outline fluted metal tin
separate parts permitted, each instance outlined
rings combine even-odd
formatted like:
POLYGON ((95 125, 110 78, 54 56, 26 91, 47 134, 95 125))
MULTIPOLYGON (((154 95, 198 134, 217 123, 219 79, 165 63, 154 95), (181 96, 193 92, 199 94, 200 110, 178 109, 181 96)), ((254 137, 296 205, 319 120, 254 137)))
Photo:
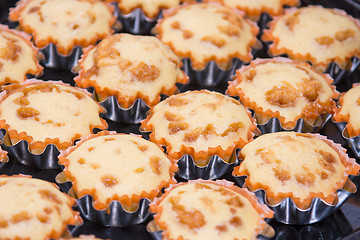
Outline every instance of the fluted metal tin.
POLYGON ((101 113, 100 116, 104 118, 118 123, 122 123, 135 124, 140 123, 140 121, 146 118, 146 114, 149 109, 150 109, 145 102, 141 99, 137 99, 131 107, 126 109, 119 106, 119 104, 115 96, 112 96, 101 102, 100 101, 100 105, 106 109, 106 113, 101 113))
POLYGON ((65 56, 58 53, 55 45, 53 44, 48 44, 47 46, 41 49, 40 50, 41 54, 43 54, 43 59, 39 62, 44 66, 50 68, 56 68, 70 70, 77 65, 82 53, 82 48, 79 46, 74 47, 71 52, 70 54, 65 56))
POLYGON ((118 18, 122 24, 125 31, 134 34, 140 34, 144 35, 147 34, 151 34, 151 30, 155 25, 158 19, 162 16, 161 11, 156 18, 148 18, 141 9, 137 8, 128 14, 123 15, 125 14, 118 13, 118 18))
MULTIPOLYGON (((359 176, 349 176, 349 178, 342 189, 337 190, 337 198, 333 204, 326 203, 325 201, 319 198, 314 198, 311 203, 310 207, 306 209, 301 209, 297 207, 291 198, 287 198, 283 199, 280 203, 274 205, 270 205, 267 200, 266 194, 265 190, 261 189, 254 192, 260 203, 265 204, 274 212, 274 217, 277 221, 285 224, 300 225, 312 224, 321 221, 332 214, 341 207, 344 202, 353 194, 357 191, 355 184, 351 181, 355 178, 359 178, 359 176)), ((244 176, 239 176, 240 180, 238 181, 244 181, 244 176)))
POLYGON ((327 122, 332 116, 333 115, 327 114, 321 114, 316 121, 314 125, 312 125, 305 120, 303 119, 298 119, 294 128, 290 129, 285 129, 281 124, 278 118, 271 118, 270 120, 263 124, 257 124, 257 126, 261 131, 262 134, 277 132, 282 131, 292 131, 304 133, 315 133, 320 131, 327 122))
POLYGON ((150 217, 149 208, 150 200, 146 198, 141 198, 138 204, 138 207, 135 211, 131 212, 124 210, 120 202, 115 200, 110 203, 108 209, 102 210, 96 210, 93 206, 93 197, 89 195, 85 195, 80 198, 77 197, 72 187, 72 185, 66 178, 63 172, 61 172, 56 176, 55 180, 60 186, 61 190, 67 193, 71 196, 75 198, 77 203, 77 210, 80 210, 81 216, 88 220, 102 225, 108 227, 127 227, 133 225, 139 224, 144 222, 150 217))
POLYGON ((237 162, 237 159, 233 162, 227 163, 223 159, 216 155, 212 156, 209 161, 209 162, 206 166, 202 167, 197 166, 191 156, 187 154, 181 157, 177 163, 180 170, 176 174, 176 176, 180 177, 187 180, 192 180, 200 178, 207 180, 210 179, 215 179, 219 178, 223 176, 235 166, 237 162))
POLYGON ((345 140, 347 144, 355 155, 357 159, 360 159, 360 136, 358 136, 351 138, 348 136, 346 128, 346 122, 335 122, 332 120, 333 122, 337 127, 341 133, 342 136, 345 140))
POLYGON ((187 58, 182 59, 184 71, 189 78, 189 84, 207 87, 212 87, 220 85, 222 83, 230 81, 232 76, 235 74, 235 70, 241 67, 244 63, 239 59, 237 58, 233 58, 231 66, 228 70, 221 70, 218 66, 214 61, 210 61, 203 70, 199 71, 192 68, 191 60, 187 58))
POLYGON ((334 80, 333 84, 338 84, 341 80, 346 78, 353 73, 354 73, 359 66, 360 64, 360 59, 355 57, 354 56, 351 60, 351 63, 349 68, 345 70, 341 68, 335 63, 331 63, 328 67, 326 71, 334 80))
POLYGON ((57 158, 60 153, 59 149, 53 144, 48 144, 43 152, 39 154, 34 154, 29 151, 29 144, 26 140, 22 140, 15 144, 10 146, 4 143, 4 138, 7 137, 5 129, 0 129, 0 138, 3 142, 1 145, 2 149, 8 152, 9 156, 10 156, 20 163, 29 166, 39 169, 58 169, 61 167, 58 163, 58 158, 57 158))

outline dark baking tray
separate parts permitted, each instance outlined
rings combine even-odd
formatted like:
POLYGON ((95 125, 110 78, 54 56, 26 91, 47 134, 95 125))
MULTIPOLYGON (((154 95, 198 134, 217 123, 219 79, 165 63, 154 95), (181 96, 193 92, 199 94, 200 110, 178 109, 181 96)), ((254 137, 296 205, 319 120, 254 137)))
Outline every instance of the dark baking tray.
MULTIPOLYGON (((276 232, 274 239, 317 239, 321 240, 344 239, 360 239, 360 194, 358 191, 336 212, 321 222, 314 224, 303 226, 296 226, 281 224, 274 221, 270 221, 276 232)), ((83 226, 70 226, 69 230, 73 236, 78 236, 82 234, 89 235, 94 235, 100 238, 116 240, 139 239, 143 240, 152 239, 151 235, 146 230, 146 223, 141 224, 125 228, 107 228, 85 220, 83 226)), ((22 165, 11 159, 7 164, 0 164, 0 174, 12 175, 21 173, 31 175, 36 178, 44 179, 55 183, 55 177, 61 170, 40 170, 22 165)), ((302 0, 302 6, 309 5, 322 5, 326 7, 343 9, 356 18, 360 18, 360 0, 302 0)), ((43 75, 38 78, 45 80, 60 80, 74 85, 73 79, 75 75, 69 71, 58 69, 52 69, 46 68, 43 75)), ((349 156, 354 157, 334 124, 330 120, 320 133, 326 136, 348 149, 349 156)), ((16 24, 8 22, 7 17, 9 8, 15 6, 16 1, 12 0, 0 0, 0 23, 7 24, 12 28, 16 28, 16 24)), ((355 73, 347 77, 342 81, 337 84, 337 90, 341 92, 346 91, 351 88, 352 84, 360 81, 360 70, 358 69, 355 73)), ((114 130, 118 132, 140 134, 139 129, 139 125, 120 124, 108 121, 110 130, 114 130)), ((208 89, 224 93, 227 86, 225 83, 219 86, 207 88, 208 89)), ((187 85, 180 90, 183 91, 197 89, 201 89, 201 87, 193 85, 187 85)), ((223 177, 228 180, 236 182, 230 174, 223 177)), ((360 176, 354 179, 357 186, 360 186, 360 176)))

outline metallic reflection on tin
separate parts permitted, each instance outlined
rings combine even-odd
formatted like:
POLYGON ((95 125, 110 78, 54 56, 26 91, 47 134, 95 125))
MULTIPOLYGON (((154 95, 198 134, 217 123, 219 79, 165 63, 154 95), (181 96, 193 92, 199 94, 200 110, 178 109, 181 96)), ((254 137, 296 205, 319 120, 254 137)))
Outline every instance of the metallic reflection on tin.
POLYGON ((331 63, 327 68, 325 72, 329 74, 334 80, 333 84, 337 84, 343 79, 347 78, 350 74, 354 73, 359 66, 360 64, 360 59, 355 57, 353 57, 352 59, 351 57, 351 62, 346 70, 341 68, 335 63, 331 63))
POLYGON ((266 194, 265 190, 261 189, 254 192, 260 203, 265 204, 274 212, 274 218, 279 222, 286 224, 301 225, 312 224, 323 220, 332 214, 341 207, 344 202, 353 194, 358 190, 352 180, 360 176, 349 176, 349 178, 342 189, 337 190, 337 198, 333 204, 326 203, 326 202, 319 198, 314 198, 311 203, 310 207, 306 209, 301 209, 297 207, 291 198, 287 198, 283 199, 280 203, 274 205, 270 205, 267 200, 266 194))
POLYGON ((278 118, 272 118, 264 124, 260 124, 258 123, 257 127, 260 129, 262 134, 277 132, 282 131, 292 131, 304 133, 312 133, 319 132, 327 122, 332 116, 329 114, 321 114, 316 120, 314 124, 315 125, 312 125, 305 120, 303 119, 298 119, 294 128, 290 129, 285 129, 281 124, 278 118))
POLYGON ((345 122, 336 122, 332 120, 333 122, 337 127, 341 133, 347 144, 355 155, 357 159, 360 159, 360 136, 356 136, 352 138, 350 138, 347 132, 346 127, 347 123, 345 122))
POLYGON ((80 198, 78 198, 72 187, 72 184, 66 178, 63 172, 61 172, 56 176, 55 180, 59 185, 62 191, 66 192, 72 197, 76 199, 77 205, 77 210, 80 211, 82 217, 88 220, 102 225, 108 227, 127 227, 133 225, 139 224, 144 222, 150 217, 149 208, 150 200, 146 198, 141 198, 135 211, 128 211, 123 208, 120 202, 115 200, 110 203, 108 208, 104 210, 96 210, 93 206, 93 197, 89 195, 85 195, 80 198))
POLYGON ((41 49, 40 50, 40 51, 43 55, 43 59, 40 60, 40 63, 44 66, 50 68, 54 68, 70 70, 77 65, 82 53, 82 48, 79 46, 74 47, 71 52, 70 54, 65 56, 58 53, 55 45, 53 44, 48 44, 47 46, 41 49))
POLYGON ((100 116, 104 118, 118 123, 122 123, 135 124, 140 123, 141 120, 145 119, 147 115, 146 114, 149 109, 150 109, 145 102, 141 99, 136 99, 134 103, 131 107, 126 109, 119 106, 119 104, 115 96, 112 96, 101 102, 100 101, 100 105, 106 109, 106 113, 101 113, 100 116))
POLYGON ((218 66, 214 61, 210 61, 203 70, 197 71, 192 68, 191 60, 187 58, 182 59, 184 71, 189 78, 190 84, 207 87, 216 86, 220 85, 221 83, 230 81, 232 76, 235 74, 236 69, 240 68, 244 64, 239 58, 233 58, 231 66, 228 70, 221 70, 218 66))
POLYGON ((23 140, 20 141, 14 145, 9 145, 4 143, 9 141, 3 141, 7 137, 5 129, 0 129, 0 139, 4 142, 1 144, 2 149, 8 152, 9 156, 10 156, 20 163, 24 165, 30 166, 39 169, 58 169, 61 167, 58 163, 58 156, 60 152, 57 147, 53 144, 48 144, 43 152, 39 154, 34 154, 29 151, 29 145, 27 141, 23 140))
POLYGON ((223 160, 223 159, 216 155, 212 156, 209 161, 209 162, 206 166, 202 167, 197 166, 191 156, 187 154, 180 158, 177 164, 178 164, 179 170, 175 175, 184 179, 191 180, 201 178, 206 180, 211 179, 216 179, 221 177, 225 175, 229 171, 231 171, 236 164, 238 160, 228 163, 223 160))
POLYGON ((155 25, 157 21, 157 19, 161 17, 162 16, 161 11, 158 15, 158 16, 152 19, 147 17, 141 9, 137 8, 128 14, 122 15, 124 14, 118 13, 118 18, 121 22, 125 31, 127 31, 133 34, 150 34, 151 30, 155 25))

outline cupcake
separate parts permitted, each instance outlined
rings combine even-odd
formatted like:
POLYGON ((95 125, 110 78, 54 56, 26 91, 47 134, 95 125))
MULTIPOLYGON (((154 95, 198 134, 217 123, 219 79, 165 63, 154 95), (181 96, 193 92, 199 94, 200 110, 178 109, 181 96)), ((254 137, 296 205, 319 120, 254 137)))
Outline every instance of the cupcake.
POLYGON ((3 91, 0 95, 0 127, 6 130, 7 132, 3 139, 5 149, 19 161, 28 165, 34 165, 41 168, 41 163, 34 159, 35 155, 42 154, 46 155, 42 160, 45 168, 48 164, 53 167, 58 167, 56 159, 59 150, 64 149, 73 144, 74 140, 90 134, 94 128, 104 129, 108 126, 105 121, 98 116, 102 109, 90 96, 90 94, 83 90, 60 82, 46 81, 32 79, 20 84, 14 84, 3 87, 3 91), (48 145, 53 145, 57 151, 46 152, 48 145))
POLYGON ((266 13, 270 16, 276 16, 282 14, 285 6, 295 6, 300 4, 300 0, 254 0, 250 1, 240 0, 205 0, 208 2, 220 2, 224 5, 233 8, 235 8, 241 11, 244 11, 247 17, 256 21, 258 21, 262 13, 266 13))
POLYGON ((307 63, 293 61, 289 59, 279 57, 271 59, 257 59, 251 62, 250 65, 244 66, 235 73, 234 81, 230 81, 227 92, 228 94, 240 96, 241 102, 248 108, 253 110, 260 129, 265 133, 269 131, 288 130, 294 130, 304 132, 308 132, 319 131, 329 117, 335 105, 333 98, 337 98, 339 94, 331 84, 333 81, 329 75, 316 71, 307 63), (274 117, 277 121, 272 120, 274 117))
POLYGON ((176 83, 186 83, 188 78, 180 69, 181 63, 177 56, 173 53, 171 49, 152 36, 137 36, 123 33, 121 34, 115 34, 104 39, 96 46, 86 48, 79 63, 80 71, 78 76, 74 79, 77 85, 84 88, 92 87, 95 88, 95 97, 107 111, 104 117, 113 121, 129 123, 137 123, 146 117, 146 113, 148 106, 152 106, 160 102, 160 94, 171 95, 177 90, 176 83))
POLYGON ((19 175, 10 177, 5 175, 0 175, 0 192, 2 204, 0 212, 1 239, 21 239, 38 240, 57 239, 65 233, 67 225, 71 225, 78 224, 80 219, 77 212, 72 211, 72 207, 74 200, 67 195, 59 191, 56 185, 43 180, 33 178, 19 175))
POLYGON ((160 192, 163 187, 175 182, 174 173, 177 169, 175 162, 166 156, 161 147, 138 136, 104 131, 84 138, 74 146, 70 147, 59 156, 59 162, 65 166, 63 174, 58 176, 58 182, 62 182, 71 181, 74 191, 74 195, 77 200, 80 211, 85 218, 92 221, 97 222, 105 226, 115 226, 122 227, 140 223, 146 220, 149 215, 148 210, 148 205, 160 192))
POLYGON ((358 146, 359 141, 360 129, 359 115, 360 105, 360 85, 356 84, 349 91, 342 93, 340 98, 339 105, 334 109, 334 113, 333 120, 342 132, 342 135, 345 139, 347 143, 356 155, 358 157, 360 157, 360 150, 358 146))
POLYGON ((178 6, 183 2, 196 1, 194 0, 114 0, 118 5, 119 15, 118 17, 123 25, 125 31, 135 34, 149 34, 151 30, 154 26, 159 18, 161 18, 161 14, 162 10, 178 6))
POLYGON ((321 6, 309 6, 307 7, 287 9, 284 14, 274 19, 269 25, 270 29, 264 31, 263 40, 272 42, 269 48, 270 55, 276 55, 287 54, 290 58, 303 61, 308 61, 317 69, 324 72, 326 71, 331 72, 330 65, 334 63, 344 70, 350 70, 353 57, 359 58, 360 54, 360 25, 359 20, 353 18, 342 10, 325 8, 321 6))
POLYGON ((112 34, 112 27, 115 22, 115 17, 113 13, 113 9, 110 5, 99 0, 20 0, 17 4, 15 8, 10 9, 9 18, 12 21, 18 21, 21 28, 26 32, 32 35, 36 46, 42 48, 42 52, 45 56, 44 63, 47 67, 64 68, 71 69, 77 61, 81 51, 80 47, 87 47, 112 34))
MULTIPOLYGON (((165 194, 161 198, 157 198, 150 206, 151 211, 154 213, 155 229, 162 231, 162 239, 256 239, 259 234, 271 237, 275 231, 265 222, 265 218, 273 218, 273 212, 264 204, 258 203, 255 195, 244 189, 234 186, 233 183, 224 180, 213 181, 197 180, 176 184, 165 190, 165 194)), ((150 232, 155 231, 147 225, 150 232)))
POLYGON ((0 24, 0 85, 4 85, 8 83, 21 83, 26 79, 28 74, 36 76, 41 74, 43 68, 39 64, 37 57, 38 51, 34 46, 30 39, 30 36, 22 32, 8 28, 8 26, 0 24))
POLYGON ((290 224, 307 224, 320 221, 338 209, 341 205, 350 195, 356 191, 356 186, 348 179, 349 175, 358 175, 360 167, 353 159, 348 157, 345 149, 322 136, 317 134, 308 134, 292 132, 279 132, 262 135, 257 138, 243 147, 240 153, 240 158, 244 160, 235 168, 233 174, 237 176, 247 175, 244 186, 252 191, 257 193, 260 202, 266 202, 275 213, 275 217, 278 221, 290 224))
POLYGON ((213 3, 198 3, 194 4, 184 4, 178 7, 164 11, 164 18, 161 19, 156 26, 157 37, 163 42, 171 47, 174 51, 184 62, 184 70, 193 82, 202 86, 213 86, 218 85, 227 78, 231 74, 233 69, 237 68, 243 62, 249 62, 252 58, 251 50, 257 42, 258 28, 256 24, 243 18, 242 13, 233 9, 213 3))
POLYGON ((239 102, 234 99, 219 93, 206 90, 199 91, 190 91, 172 96, 161 102, 151 109, 147 118, 141 122, 143 130, 152 132, 150 136, 151 141, 161 144, 165 146, 168 154, 175 159, 180 159, 179 166, 180 170, 178 175, 186 179, 204 178, 217 178, 224 174, 236 160, 235 151, 253 138, 256 125, 250 114, 239 102), (203 176, 195 168, 201 168, 205 171, 203 176))

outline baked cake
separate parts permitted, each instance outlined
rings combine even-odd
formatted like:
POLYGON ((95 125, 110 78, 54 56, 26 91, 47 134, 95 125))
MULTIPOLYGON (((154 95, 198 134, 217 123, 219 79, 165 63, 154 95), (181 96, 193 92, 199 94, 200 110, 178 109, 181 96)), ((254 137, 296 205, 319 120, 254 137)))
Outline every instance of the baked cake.
POLYGON ((258 124, 265 124, 270 118, 277 117, 284 128, 289 129, 294 128, 298 119, 302 118, 313 125, 317 119, 321 114, 332 114, 332 110, 335 106, 334 100, 340 95, 331 84, 333 81, 330 76, 314 70, 309 64, 301 62, 297 62, 284 58, 275 58, 271 59, 257 59, 251 62, 250 65, 244 66, 237 71, 233 81, 229 82, 227 94, 240 96, 241 102, 248 108, 254 110, 258 124))
POLYGON ((244 189, 235 186, 231 183, 225 180, 217 181, 211 181, 197 180, 171 186, 161 198, 157 199, 150 206, 151 211, 155 213, 154 217, 156 225, 162 230, 163 239, 257 239, 257 235, 262 234, 267 226, 264 218, 271 218, 273 214, 271 210, 266 207, 266 205, 258 203, 255 195, 244 189))
POLYGON ((51 43, 56 45, 57 51, 63 55, 69 55, 75 45, 85 47, 94 44, 99 40, 113 33, 112 27, 115 22, 115 17, 113 13, 114 10, 112 6, 100 0, 20 0, 17 4, 15 8, 10 9, 9 17, 11 21, 19 21, 20 27, 26 32, 32 34, 35 44, 38 48, 42 48, 51 43))
POLYGON ((348 134, 350 138, 356 137, 356 136, 360 135, 360 120, 359 122, 360 116, 360 85, 356 85, 347 92, 341 94, 340 101, 340 106, 334 109, 334 114, 333 119, 337 122, 347 122, 346 129, 348 134))
POLYGON ((252 58, 251 50, 257 41, 258 28, 256 24, 243 18, 240 12, 230 8, 218 4, 206 3, 197 3, 195 4, 184 4, 178 7, 164 11, 164 18, 159 21, 156 27, 157 37, 163 42, 171 47, 180 58, 187 58, 191 59, 193 69, 197 70, 201 70, 205 68, 208 62, 215 61, 220 68, 224 70, 228 69, 231 65, 233 58, 238 58, 244 62, 249 62, 252 58))
POLYGON ((220 2, 224 5, 229 7, 238 9, 245 12, 247 17, 251 19, 258 20, 261 14, 265 12, 269 14, 270 16, 274 16, 279 15, 283 13, 284 6, 295 6, 301 3, 299 0, 243 0, 205 0, 208 2, 220 2))
POLYGON ((38 49, 34 47, 30 36, 22 32, 16 30, 10 29, 5 25, 0 25, 0 85, 3 85, 7 83, 18 83, 22 82, 27 78, 26 74, 38 75, 42 73, 42 68, 39 64, 37 57, 38 49))
POLYGON ((183 2, 189 1, 193 1, 191 0, 116 0, 117 3, 118 1, 118 6, 122 14, 128 14, 137 8, 139 8, 144 12, 147 17, 152 19, 156 17, 160 12, 160 10, 175 7, 179 5, 183 2))
POLYGON ((256 125, 250 114, 239 102, 234 99, 219 93, 206 90, 199 91, 191 91, 171 96, 158 104, 150 110, 150 115, 142 122, 142 126, 145 130, 153 132, 149 135, 152 141, 166 146, 167 152, 173 158, 178 159, 187 154, 191 155, 198 166, 203 166, 207 164, 212 155, 217 155, 227 162, 231 160, 230 157, 236 148, 241 147, 253 138, 256 125))
POLYGON ((34 153, 40 152, 50 143, 55 144, 60 150, 72 145, 74 140, 90 134, 95 127, 103 129, 107 127, 107 123, 98 116, 102 110, 98 103, 93 100, 88 92, 81 89, 64 84, 62 82, 44 81, 32 79, 28 80, 21 84, 14 84, 5 86, 0 98, 0 127, 7 129, 12 145, 16 144, 20 140, 28 140, 30 147, 30 151, 34 153))
POLYGON ((59 162, 65 166, 64 172, 67 179, 71 181, 78 198, 88 194, 94 197, 93 207, 98 210, 109 209, 110 202, 116 200, 122 204, 123 208, 132 211, 136 210, 140 199, 147 198, 151 200, 160 193, 161 188, 166 187, 171 183, 175 183, 174 173, 177 169, 175 162, 167 157, 159 146, 138 136, 104 131, 90 136, 81 140, 76 146, 71 147, 59 156, 59 162))
POLYGON ((160 94, 172 95, 176 89, 176 82, 186 83, 188 78, 180 69, 181 63, 177 56, 173 53, 171 49, 152 36, 139 36, 122 33, 123 34, 115 34, 104 39, 96 46, 85 49, 82 58, 79 63, 81 69, 78 76, 74 79, 77 85, 84 88, 90 87, 94 87, 99 100, 102 101, 111 96, 116 96, 120 106, 124 108, 131 107, 137 98, 142 99, 149 106, 154 105, 160 101, 160 94))
POLYGON ((235 168, 233 174, 239 176, 246 175, 245 185, 253 191, 264 189, 266 193, 267 200, 270 205, 275 205, 285 198, 290 197, 294 202, 298 208, 305 209, 309 207, 312 200, 316 197, 320 198, 330 205, 336 200, 337 194, 337 190, 343 187, 349 175, 354 175, 358 174, 360 167, 355 161, 347 156, 344 149, 323 137, 319 135, 290 132, 278 132, 262 135, 246 145, 241 150, 240 155, 243 160, 239 166, 235 168))
POLYGON ((76 201, 60 191, 55 185, 43 180, 28 177, 19 175, 10 177, 5 175, 0 175, 0 191, 2 206, 0 209, 0 219, 1 239, 21 239, 38 240, 57 239, 62 236, 68 223, 73 225, 79 221, 78 212, 72 211, 72 205, 76 201))
POLYGON ((349 65, 352 57, 360 57, 360 25, 359 20, 353 18, 344 11, 337 9, 330 9, 319 6, 309 6, 307 7, 287 9, 283 15, 275 17, 273 21, 269 23, 270 29, 264 31, 263 40, 273 42, 270 46, 270 53, 273 55, 287 54, 290 58, 305 61, 309 61, 314 66, 324 72, 330 63, 334 62, 344 69, 349 65))

